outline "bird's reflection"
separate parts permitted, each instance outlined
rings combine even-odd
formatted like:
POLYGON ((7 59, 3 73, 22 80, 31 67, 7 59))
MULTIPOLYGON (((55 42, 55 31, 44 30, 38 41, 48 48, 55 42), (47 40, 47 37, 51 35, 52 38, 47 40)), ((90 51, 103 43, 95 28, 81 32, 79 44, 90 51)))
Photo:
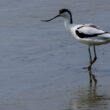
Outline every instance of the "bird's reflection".
POLYGON ((107 98, 107 96, 102 95, 96 91, 98 89, 96 87, 92 88, 94 87, 90 87, 89 90, 85 90, 80 88, 78 92, 77 90, 77 94, 76 98, 72 99, 71 103, 70 104, 70 108, 67 110, 94 110, 92 109, 97 110, 105 110, 107 107, 107 100, 109 100, 110 102, 110 98, 107 98))
POLYGON ((106 110, 107 108, 107 101, 110 101, 110 100, 109 96, 108 96, 104 94, 101 94, 105 91, 101 92, 100 89, 99 91, 100 87, 101 86, 97 87, 96 83, 97 85, 97 81, 94 74, 93 74, 91 69, 89 70, 88 70, 90 78, 89 86, 87 88, 81 87, 78 88, 78 90, 76 90, 76 94, 74 94, 74 98, 71 100, 69 109, 67 110, 106 110), (92 81, 94 81, 94 85, 92 85, 92 81))
POLYGON ((89 75, 89 77, 90 81, 89 82, 91 88, 92 85, 93 80, 94 82, 95 87, 97 83, 97 80, 91 69, 92 68, 88 69, 89 75))

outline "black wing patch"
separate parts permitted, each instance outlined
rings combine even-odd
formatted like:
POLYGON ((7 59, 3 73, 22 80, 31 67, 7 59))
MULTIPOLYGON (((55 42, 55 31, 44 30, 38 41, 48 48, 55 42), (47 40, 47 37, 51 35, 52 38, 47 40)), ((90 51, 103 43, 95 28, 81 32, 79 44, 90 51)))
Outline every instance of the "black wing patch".
POLYGON ((76 34, 81 38, 87 38, 92 37, 96 37, 96 36, 108 33, 110 32, 99 33, 93 34, 88 34, 82 33, 77 30, 76 29, 76 34))

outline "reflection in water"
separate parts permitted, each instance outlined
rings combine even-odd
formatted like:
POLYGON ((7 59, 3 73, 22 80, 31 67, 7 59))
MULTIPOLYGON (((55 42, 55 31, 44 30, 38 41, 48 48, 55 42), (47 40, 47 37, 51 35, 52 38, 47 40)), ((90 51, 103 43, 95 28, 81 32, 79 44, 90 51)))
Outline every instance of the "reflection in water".
POLYGON ((93 87, 92 84, 91 80, 93 79, 95 83, 95 81, 97 81, 95 77, 95 75, 93 75, 91 69, 89 72, 90 76, 90 80, 89 87, 85 89, 80 87, 77 92, 74 96, 75 96, 70 103, 70 106, 68 110, 107 110, 107 101, 110 101, 110 98, 106 95, 102 94, 102 91, 98 90, 100 88, 96 86, 96 82, 93 87))
POLYGON ((90 86, 92 86, 92 85, 93 80, 96 87, 97 81, 97 80, 95 76, 92 72, 91 68, 89 69, 88 69, 90 81, 90 86))
POLYGON ((107 99, 106 96, 102 95, 99 95, 97 94, 95 89, 91 89, 87 91, 83 91, 85 90, 82 91, 82 90, 78 91, 78 98, 72 101, 70 107, 70 109, 68 110, 94 110, 92 109, 99 110, 103 110, 107 108, 107 104, 106 100, 110 100, 110 99, 107 99))
POLYGON ((76 98, 73 99, 70 104, 70 108, 67 110, 106 110, 107 108, 107 101, 110 101, 110 97, 109 99, 106 95, 102 95, 99 93, 97 93, 97 89, 95 85, 94 87, 89 87, 89 89, 87 90, 82 89, 84 88, 79 88, 78 92, 77 90, 76 98))

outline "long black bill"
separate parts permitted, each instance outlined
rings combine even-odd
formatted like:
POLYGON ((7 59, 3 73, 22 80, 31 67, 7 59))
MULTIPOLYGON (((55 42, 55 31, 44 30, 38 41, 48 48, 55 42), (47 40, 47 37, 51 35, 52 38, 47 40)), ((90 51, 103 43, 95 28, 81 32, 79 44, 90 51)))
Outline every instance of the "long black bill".
POLYGON ((40 21, 47 22, 48 22, 60 16, 61 15, 58 15, 48 20, 42 20, 40 21))

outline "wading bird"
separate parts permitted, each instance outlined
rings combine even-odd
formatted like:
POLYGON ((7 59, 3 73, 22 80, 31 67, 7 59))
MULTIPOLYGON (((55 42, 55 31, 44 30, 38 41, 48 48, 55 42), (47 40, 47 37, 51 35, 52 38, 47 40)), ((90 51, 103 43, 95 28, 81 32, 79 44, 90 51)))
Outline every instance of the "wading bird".
POLYGON ((88 49, 90 62, 89 66, 87 67, 89 71, 90 70, 92 66, 95 62, 97 59, 96 51, 95 46, 105 44, 110 42, 110 33, 103 30, 99 28, 99 27, 92 24, 75 24, 73 23, 71 11, 70 11, 67 9, 61 9, 60 11, 59 9, 59 14, 56 16, 48 20, 43 20, 41 21, 48 22, 58 17, 60 17, 64 18, 64 23, 66 30, 70 32, 73 37, 80 42, 84 44, 88 45, 88 49), (90 47, 93 46, 94 54, 94 59, 92 59, 90 47))

